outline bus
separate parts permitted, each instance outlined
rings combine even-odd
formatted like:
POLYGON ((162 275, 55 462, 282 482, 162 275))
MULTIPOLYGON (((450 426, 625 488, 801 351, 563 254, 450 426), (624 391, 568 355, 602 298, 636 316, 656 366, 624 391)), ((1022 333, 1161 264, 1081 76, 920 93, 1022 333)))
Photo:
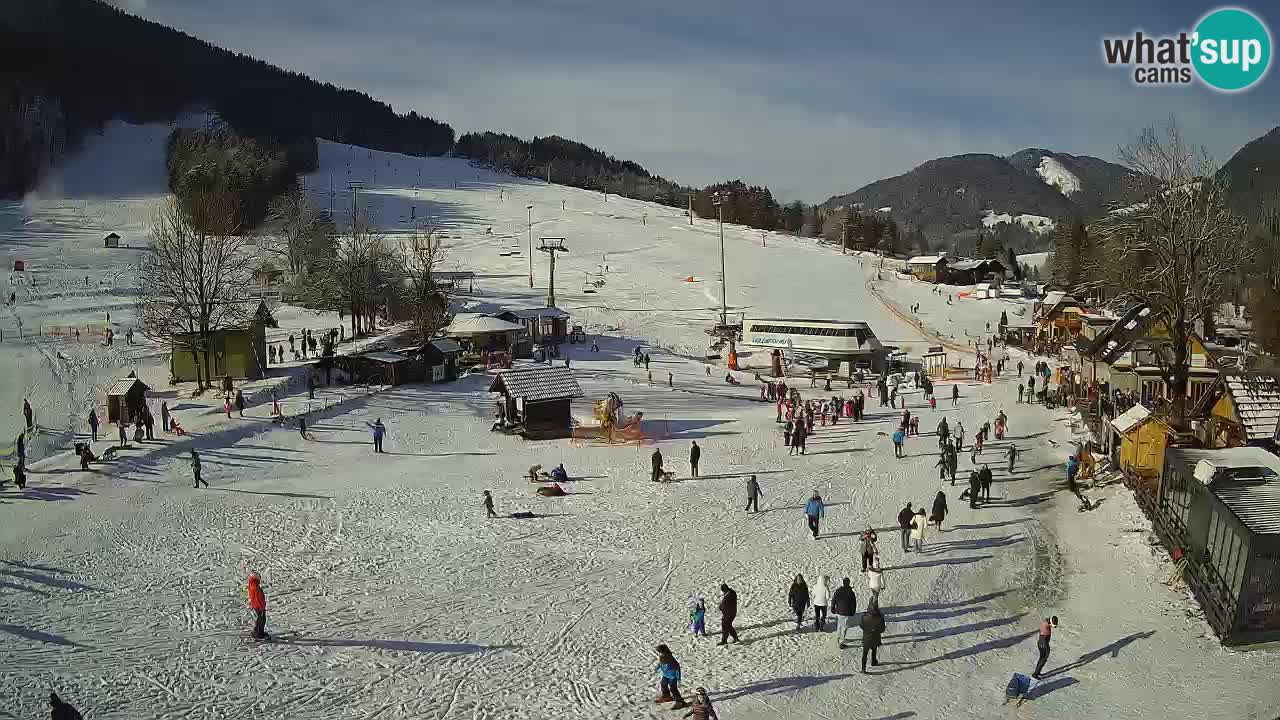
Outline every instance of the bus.
POLYGON ((746 318, 743 324, 742 344, 747 347, 780 349, 785 352, 808 353, 826 358, 833 366, 844 359, 855 363, 869 361, 871 365, 879 367, 885 349, 866 322, 817 319, 746 318))

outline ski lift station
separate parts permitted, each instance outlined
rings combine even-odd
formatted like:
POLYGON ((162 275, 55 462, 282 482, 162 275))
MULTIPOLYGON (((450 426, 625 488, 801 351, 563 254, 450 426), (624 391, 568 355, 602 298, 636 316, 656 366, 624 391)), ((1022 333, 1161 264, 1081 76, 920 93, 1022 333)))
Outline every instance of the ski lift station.
POLYGON ((789 352, 809 354, 824 359, 829 369, 837 369, 842 362, 849 362, 851 366, 869 367, 878 372, 885 366, 887 351, 866 322, 818 319, 747 318, 743 322, 742 344, 747 347, 777 349, 789 352))

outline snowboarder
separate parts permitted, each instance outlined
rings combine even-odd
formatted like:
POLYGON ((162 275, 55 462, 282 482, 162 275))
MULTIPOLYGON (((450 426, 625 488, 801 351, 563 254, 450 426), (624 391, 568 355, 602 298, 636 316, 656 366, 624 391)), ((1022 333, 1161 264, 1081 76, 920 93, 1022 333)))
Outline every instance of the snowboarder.
POLYGON ((733 625, 738 609, 738 603, 736 591, 723 582, 720 587, 722 596, 719 606, 721 617, 721 638, 717 645, 725 645, 730 637, 735 643, 739 642, 738 634, 733 625))
POLYGON ((655 702, 659 704, 674 701, 671 709, 680 709, 688 706, 681 695, 678 686, 681 675, 680 664, 674 657, 669 647, 665 644, 661 644, 656 647, 659 664, 657 669, 660 676, 660 695, 655 702))
POLYGON ((96 412, 96 408, 91 408, 88 418, 88 422, 91 433, 91 441, 95 443, 98 439, 97 434, 99 422, 96 412))
POLYGON ((940 490, 935 497, 932 506, 932 513, 930 520, 935 523, 939 532, 942 532, 942 525, 948 512, 947 501, 944 492, 940 490))
POLYGON ((801 574, 797 574, 788 591, 788 602, 796 617, 796 631, 800 632, 803 625, 804 614, 811 601, 809 589, 801 574))
POLYGON ((922 552, 922 547, 926 534, 926 529, 928 522, 924 508, 920 507, 911 522, 911 530, 910 535, 916 552, 922 552))
POLYGON ((860 624, 863 636, 861 669, 864 674, 866 673, 867 658, 869 654, 872 666, 879 666, 877 654, 878 647, 881 646, 881 636, 885 629, 885 621, 877 601, 873 600, 869 604, 862 617, 860 624))
POLYGON ((381 418, 378 418, 374 424, 365 423, 371 428, 374 450, 375 453, 383 453, 383 440, 386 430, 381 418))
POLYGON ((856 596, 850 584, 850 579, 846 577, 842 581, 842 586, 838 588, 831 594, 830 609, 836 620, 835 642, 838 648, 843 650, 846 633, 853 617, 856 613, 856 596))
POLYGON ((693 605, 691 611, 690 617, 691 623, 691 632, 696 637, 706 637, 705 624, 706 607, 704 598, 699 597, 693 605))
POLYGON ((820 632, 824 631, 828 604, 830 600, 829 576, 821 575, 810 589, 810 598, 814 611, 814 632, 820 632))
POLYGON ((1039 681, 1044 666, 1050 654, 1050 650, 1051 638, 1053 630, 1058 624, 1058 617, 1055 615, 1051 617, 1042 619, 1039 630, 1037 643, 1038 653, 1038 660, 1031 677, 1039 681))
POLYGON ((719 720, 718 716, 708 695, 707 690, 703 687, 698 687, 695 691, 692 708, 684 717, 691 717, 695 720, 719 720))
POLYGON ((874 563, 879 554, 878 543, 878 538, 874 529, 869 526, 861 535, 862 572, 866 572, 867 568, 874 563))
POLYGON ((234 403, 240 419, 244 417, 243 412, 244 414, 245 402, 241 389, 237 389, 235 392, 235 396, 234 403))
POLYGON ((896 458, 904 458, 903 445, 905 438, 905 432, 900 428, 891 436, 894 447, 894 453, 896 458))
POLYGON ((651 456, 651 482, 657 482, 661 479, 663 464, 663 459, 660 450, 656 448, 651 456))
POLYGON ((194 487, 198 490, 203 483, 205 488, 209 487, 208 483, 202 479, 201 472, 201 460, 197 450, 193 448, 190 452, 190 463, 194 480, 194 487))
POLYGON ((873 565, 866 570, 868 584, 871 595, 870 601, 878 604, 878 598, 880 593, 884 588, 883 572, 878 560, 873 565))
POLYGON ((34 419, 33 410, 28 399, 24 399, 22 410, 26 425, 26 430, 29 432, 34 429, 34 419))
POLYGON ((248 577, 248 595, 250 609, 255 613, 255 621, 251 636, 254 640, 271 640, 270 635, 265 632, 267 601, 260 584, 260 579, 257 573, 251 573, 248 577))
POLYGON ((818 492, 815 490, 812 496, 807 502, 804 509, 807 520, 808 527, 812 533, 813 538, 817 539, 819 535, 819 525, 820 519, 824 514, 824 503, 818 492))
POLYGON ((55 692, 51 692, 49 698, 50 708, 51 706, 50 716, 51 720, 83 720, 82 716, 76 708, 60 699, 60 698, 55 692))
POLYGON ((493 500, 489 490, 485 490, 483 493, 483 503, 486 513, 487 518, 497 517, 496 513, 495 513, 493 500))
POLYGON ((1008 466, 1008 473, 1013 474, 1015 463, 1018 456, 1018 452, 1017 447, 1011 444, 1007 452, 1008 466))
POLYGON ((690 451, 690 455, 691 477, 695 478, 699 477, 699 463, 701 452, 701 448, 694 440, 692 443, 690 451))
POLYGON ((747 500, 745 511, 759 512, 758 501, 763 494, 758 482, 756 475, 751 475, 748 479, 746 484, 747 500))
POLYGON ((910 552, 910 548, 909 541, 915 512, 912 508, 912 503, 908 502, 898 515, 898 520, 900 531, 902 548, 904 552, 910 552))

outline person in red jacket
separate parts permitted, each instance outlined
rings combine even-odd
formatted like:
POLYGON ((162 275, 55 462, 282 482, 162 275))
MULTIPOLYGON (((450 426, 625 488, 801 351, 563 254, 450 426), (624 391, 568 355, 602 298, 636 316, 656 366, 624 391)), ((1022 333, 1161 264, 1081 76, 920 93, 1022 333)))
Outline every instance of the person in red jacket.
POLYGON ((251 573, 248 578, 248 589, 249 605, 255 614, 255 622, 252 634, 253 638, 259 640, 265 639, 270 641, 270 637, 265 631, 267 601, 264 593, 260 585, 260 577, 255 573, 251 573))

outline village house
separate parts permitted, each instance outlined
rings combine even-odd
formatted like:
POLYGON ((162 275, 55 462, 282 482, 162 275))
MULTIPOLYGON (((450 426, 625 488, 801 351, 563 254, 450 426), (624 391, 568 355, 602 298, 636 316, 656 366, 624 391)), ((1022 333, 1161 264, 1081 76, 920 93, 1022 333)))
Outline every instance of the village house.
POLYGON ((918 279, 927 282, 936 283, 944 281, 948 263, 947 257, 941 255, 926 255, 909 258, 906 262, 907 271, 918 279))

